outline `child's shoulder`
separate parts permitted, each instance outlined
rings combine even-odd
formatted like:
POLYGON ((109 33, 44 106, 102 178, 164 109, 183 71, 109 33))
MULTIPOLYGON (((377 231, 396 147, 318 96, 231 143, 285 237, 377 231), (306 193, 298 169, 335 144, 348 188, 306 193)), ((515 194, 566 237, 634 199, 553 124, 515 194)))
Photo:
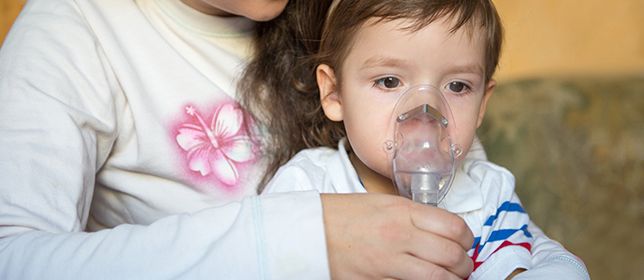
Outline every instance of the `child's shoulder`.
POLYGON ((497 179, 510 180, 514 183, 514 176, 508 169, 504 167, 494 163, 487 160, 479 159, 467 159, 463 165, 463 169, 467 175, 473 179, 482 181, 487 179, 487 180, 495 178, 497 179))
POLYGON ((469 160, 464 163, 463 168, 464 171, 467 176, 478 185, 484 197, 488 200, 492 198, 498 198, 510 196, 514 193, 515 187, 515 179, 513 174, 506 168, 486 160, 469 160))
POLYGON ((305 149, 299 152, 285 164, 282 168, 291 167, 299 167, 304 169, 317 170, 322 170, 326 169, 328 165, 331 158, 337 157, 338 151, 339 150, 328 147, 318 147, 314 148, 305 149))
POLYGON ((285 164, 279 168, 274 176, 267 185, 264 192, 277 192, 307 190, 315 190, 322 191, 324 183, 330 166, 334 159, 338 157, 338 150, 327 147, 318 147, 303 150, 299 152, 285 164))

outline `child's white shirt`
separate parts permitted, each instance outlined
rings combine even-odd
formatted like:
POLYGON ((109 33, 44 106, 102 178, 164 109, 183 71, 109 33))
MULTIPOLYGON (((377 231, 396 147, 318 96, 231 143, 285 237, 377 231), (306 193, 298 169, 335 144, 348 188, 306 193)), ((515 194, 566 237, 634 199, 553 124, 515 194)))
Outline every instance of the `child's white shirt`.
POLYGON ((244 66, 252 34, 253 23, 244 18, 218 18, 202 15, 182 5, 181 1, 148 0, 33 0, 27 2, 0 51, 0 279, 308 279, 329 277, 321 204, 318 191, 253 197, 262 162, 261 153, 250 148, 247 135, 240 131, 241 113, 235 106, 235 80, 244 66))
MULTIPOLYGON (((577 257, 567 251, 558 243, 550 239, 535 225, 531 222, 514 191, 514 178, 509 171, 488 161, 467 157, 462 167, 458 169, 451 190, 439 206, 459 215, 464 219, 475 237, 475 241, 468 253, 474 261, 475 269, 469 279, 503 279, 516 269, 523 268, 529 270, 518 275, 514 279, 589 279, 585 266, 577 257)), ((317 190, 322 193, 362 193, 366 191, 350 161, 345 147, 347 139, 342 139, 337 150, 325 147, 303 150, 279 169, 264 191, 265 194, 284 192, 317 190)))

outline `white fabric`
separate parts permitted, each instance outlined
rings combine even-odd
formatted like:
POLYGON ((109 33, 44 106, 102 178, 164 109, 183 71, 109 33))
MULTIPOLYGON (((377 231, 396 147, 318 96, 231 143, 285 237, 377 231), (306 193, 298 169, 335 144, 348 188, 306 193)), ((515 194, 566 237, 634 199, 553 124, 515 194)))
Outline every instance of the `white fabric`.
MULTIPOLYGON (((556 242, 547 238, 539 228, 530 221, 528 215, 524 212, 514 191, 514 178, 508 170, 487 161, 478 159, 485 154, 476 153, 466 158, 461 168, 458 169, 452 188, 440 206, 459 215, 465 220, 475 237, 475 246, 468 252, 475 262, 481 262, 469 279, 503 279, 517 268, 529 269, 514 279, 589 279, 586 269, 581 261, 556 242), (494 238, 508 232, 513 234, 499 240, 494 238), (521 245, 530 244, 531 252, 521 245), (511 245, 504 244, 507 240, 511 245)), ((342 139, 337 150, 325 147, 303 150, 277 171, 276 175, 266 187, 264 193, 273 193, 293 191, 317 190, 323 193, 362 193, 366 191, 350 161, 345 147, 347 139, 342 139)), ((480 150, 480 143, 476 141, 473 148, 480 150)))
POLYGON ((162 279, 175 278, 198 279, 324 279, 329 277, 320 198, 316 191, 253 197, 257 180, 256 169, 262 166, 261 156, 241 129, 241 113, 235 109, 235 80, 246 59, 253 23, 241 18, 213 18, 194 12, 178 1, 152 0, 32 0, 26 4, 0 51, 0 279, 162 279))

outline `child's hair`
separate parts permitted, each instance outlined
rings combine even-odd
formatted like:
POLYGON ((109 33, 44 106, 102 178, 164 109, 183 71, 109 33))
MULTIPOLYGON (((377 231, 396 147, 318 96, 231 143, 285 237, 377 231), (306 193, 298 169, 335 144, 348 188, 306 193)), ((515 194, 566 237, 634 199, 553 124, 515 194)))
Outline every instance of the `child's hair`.
POLYGON ((339 140, 346 135, 341 122, 332 122, 326 118, 321 107, 315 73, 317 65, 326 64, 334 68, 339 84, 341 75, 340 65, 350 50, 354 36, 361 26, 371 19, 379 21, 390 21, 400 19, 410 19, 410 24, 405 28, 411 32, 419 30, 439 19, 448 18, 453 20, 452 33, 465 27, 471 36, 476 31, 483 31, 486 42, 485 57, 486 61, 485 74, 486 82, 491 79, 498 65, 503 35, 499 16, 491 0, 325 0, 319 1, 291 0, 282 15, 270 22, 257 25, 256 54, 247 67, 240 85, 241 102, 268 133, 269 137, 263 145, 270 161, 259 187, 259 193, 281 165, 285 164, 294 154, 305 148, 325 146, 336 147, 339 140))

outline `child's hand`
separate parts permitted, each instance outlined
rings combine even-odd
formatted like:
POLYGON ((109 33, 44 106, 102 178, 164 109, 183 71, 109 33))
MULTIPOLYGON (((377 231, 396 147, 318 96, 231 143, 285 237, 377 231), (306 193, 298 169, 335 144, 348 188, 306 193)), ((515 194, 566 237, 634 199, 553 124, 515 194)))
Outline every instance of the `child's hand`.
POLYGON ((472 234, 463 220, 459 217, 442 209, 414 203, 410 200, 398 196, 378 194, 323 194, 322 199, 330 271, 332 279, 381 279, 385 278, 406 279, 464 279, 470 275, 473 265, 466 252, 473 242, 472 234))

